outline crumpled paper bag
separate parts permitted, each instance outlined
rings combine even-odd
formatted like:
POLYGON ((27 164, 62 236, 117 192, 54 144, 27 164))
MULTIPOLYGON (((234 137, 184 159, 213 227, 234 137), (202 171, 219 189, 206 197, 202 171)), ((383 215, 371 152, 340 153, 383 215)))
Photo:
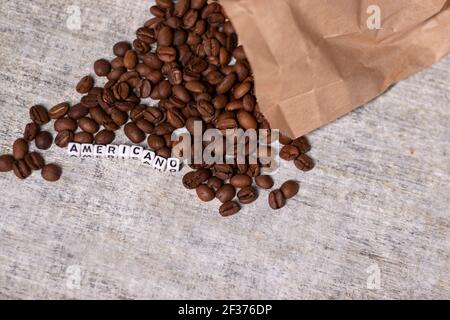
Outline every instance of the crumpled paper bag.
POLYGON ((256 92, 261 110, 273 127, 281 129, 283 133, 292 137, 301 136, 330 122, 358 107, 382 93, 394 83, 438 61, 450 52, 450 0, 220 0, 239 35, 255 74, 256 92), (373 24, 367 24, 368 19, 375 17, 368 8, 374 5, 380 8, 381 29, 371 30, 373 24))

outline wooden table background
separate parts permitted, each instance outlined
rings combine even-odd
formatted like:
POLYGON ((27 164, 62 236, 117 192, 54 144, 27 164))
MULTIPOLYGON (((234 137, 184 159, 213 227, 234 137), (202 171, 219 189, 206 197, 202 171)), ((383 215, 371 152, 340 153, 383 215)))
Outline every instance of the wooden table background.
MULTIPOLYGON (((157 173, 130 161, 90 160, 69 159, 63 150, 54 147, 46 153, 47 159, 63 165, 65 175, 57 185, 43 182, 38 173, 22 183, 11 174, 0 174, 0 298, 137 299, 251 298, 256 299, 349 298, 450 298, 450 107, 450 57, 431 68, 397 85, 386 94, 338 121, 311 134, 317 167, 312 173, 302 174, 286 163, 277 177, 278 184, 288 178, 301 180, 301 193, 278 213, 268 209, 266 192, 262 192, 261 199, 233 218, 223 219, 217 213, 218 203, 203 204, 198 201, 194 193, 185 191, 181 184, 181 174, 172 175, 157 173), (379 270, 381 280, 379 288, 372 283, 379 270)), ((38 103, 50 106, 62 101, 76 102, 78 97, 73 88, 79 78, 92 71, 92 62, 99 58, 111 56, 111 47, 116 41, 133 38, 133 31, 148 18, 149 1, 106 0, 102 1, 2 0, 0 4, 0 153, 10 152, 13 140, 20 136, 28 118, 28 107, 38 103), (75 22, 76 8, 81 8, 81 28, 77 30, 75 22)))

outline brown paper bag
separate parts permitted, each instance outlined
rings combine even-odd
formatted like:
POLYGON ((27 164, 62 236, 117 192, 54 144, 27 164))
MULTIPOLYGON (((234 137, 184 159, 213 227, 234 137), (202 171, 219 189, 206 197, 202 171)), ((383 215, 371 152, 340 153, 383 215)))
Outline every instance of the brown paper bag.
POLYGON ((293 137, 301 136, 334 120, 367 102, 383 92, 391 85, 436 62, 450 52, 450 0, 220 0, 236 29, 255 73, 256 92, 261 110, 274 128, 280 128, 284 133, 293 137), (381 19, 381 29, 372 30, 373 17, 373 5, 378 6, 381 19))

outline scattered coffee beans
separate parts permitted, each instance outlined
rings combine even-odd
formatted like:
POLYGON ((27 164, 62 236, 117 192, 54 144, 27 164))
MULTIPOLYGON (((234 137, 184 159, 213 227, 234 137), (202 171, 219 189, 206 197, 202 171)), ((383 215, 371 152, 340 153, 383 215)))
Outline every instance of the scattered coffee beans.
POLYGON ((294 197, 299 191, 299 186, 298 182, 294 181, 290 180, 292 181, 288 181, 283 184, 280 189, 286 199, 290 199, 294 197))
POLYGON ((270 189, 274 186, 274 182, 271 176, 266 175, 262 175, 255 178, 255 183, 256 181, 257 186, 263 189, 270 189))
POLYGON ((30 119, 35 123, 39 125, 43 125, 49 122, 50 120, 47 110, 44 106, 37 105, 30 108, 30 119))
POLYGON ((13 145, 13 157, 17 160, 25 159, 24 158, 26 154, 27 154, 29 149, 28 142, 24 139, 21 138, 16 140, 13 145))
POLYGON ((45 165, 42 169, 41 174, 45 181, 54 182, 59 180, 61 176, 62 172, 61 168, 58 166, 54 164, 47 164, 49 165, 45 165))
POLYGON ((200 185, 200 186, 196 188, 197 196, 198 194, 199 199, 205 202, 207 202, 211 201, 215 198, 215 194, 214 190, 210 187, 206 185, 200 185))
POLYGON ((0 172, 8 172, 12 170, 13 169, 13 165, 15 161, 14 157, 10 155, 1 155, 0 158, 0 172))
POLYGON ((51 119, 59 119, 65 116, 68 112, 70 108, 70 105, 67 103, 61 103, 51 108, 48 112, 48 114, 51 119))
POLYGON ((24 159, 29 168, 33 170, 39 170, 43 168, 45 164, 45 160, 43 158, 40 154, 36 152, 32 152, 32 153, 27 154, 24 159))
POLYGON ((286 202, 286 199, 281 190, 273 190, 269 195, 269 204, 272 209, 277 210, 285 206, 286 202))
POLYGON ((25 179, 31 175, 31 170, 26 163, 25 160, 17 160, 13 165, 13 170, 16 176, 20 179, 25 179))
POLYGON ((50 133, 46 131, 42 131, 36 136, 35 140, 35 144, 38 149, 44 150, 48 150, 51 146, 53 142, 53 138, 51 134, 50 133))
POLYGON ((229 201, 225 203, 219 208, 219 212, 223 217, 227 217, 235 214, 239 212, 241 208, 240 207, 238 203, 234 201, 229 201))

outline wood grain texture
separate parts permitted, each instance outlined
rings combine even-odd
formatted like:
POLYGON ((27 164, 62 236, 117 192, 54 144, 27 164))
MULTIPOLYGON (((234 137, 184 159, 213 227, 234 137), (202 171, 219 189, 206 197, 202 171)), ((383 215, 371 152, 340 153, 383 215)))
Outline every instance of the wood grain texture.
MULTIPOLYGON (((89 160, 69 159, 63 150, 54 147, 45 154, 47 159, 63 165, 65 175, 58 184, 45 183, 37 173, 23 183, 10 174, 0 174, 0 298, 137 299, 250 298, 254 299, 351 298, 373 299, 378 298, 450 298, 450 58, 431 68, 397 85, 384 95, 347 116, 311 134, 317 168, 307 175, 296 171, 291 164, 285 164, 276 178, 278 184, 289 178, 301 180, 301 193, 280 212, 272 212, 267 205, 267 192, 261 192, 261 199, 233 218, 223 219, 217 213, 218 203, 204 204, 199 202, 194 193, 183 190, 180 174, 172 175, 156 173, 131 161, 89 160), (368 268, 374 265, 381 269, 381 289, 367 289, 368 268)), ((10 153, 13 140, 21 135, 27 120, 28 107, 37 103, 51 106, 62 101, 76 102, 79 98, 73 88, 80 77, 92 72, 92 63, 98 58, 111 56, 111 47, 116 41, 133 38, 133 31, 149 18, 148 1, 107 0, 96 2, 84 0, 63 1, 49 0, 1 0, 0 5, 0 114, 0 153, 10 153), (82 29, 71 31, 66 24, 70 4, 81 7, 82 29)), ((122 134, 117 141, 126 142, 122 134)))

